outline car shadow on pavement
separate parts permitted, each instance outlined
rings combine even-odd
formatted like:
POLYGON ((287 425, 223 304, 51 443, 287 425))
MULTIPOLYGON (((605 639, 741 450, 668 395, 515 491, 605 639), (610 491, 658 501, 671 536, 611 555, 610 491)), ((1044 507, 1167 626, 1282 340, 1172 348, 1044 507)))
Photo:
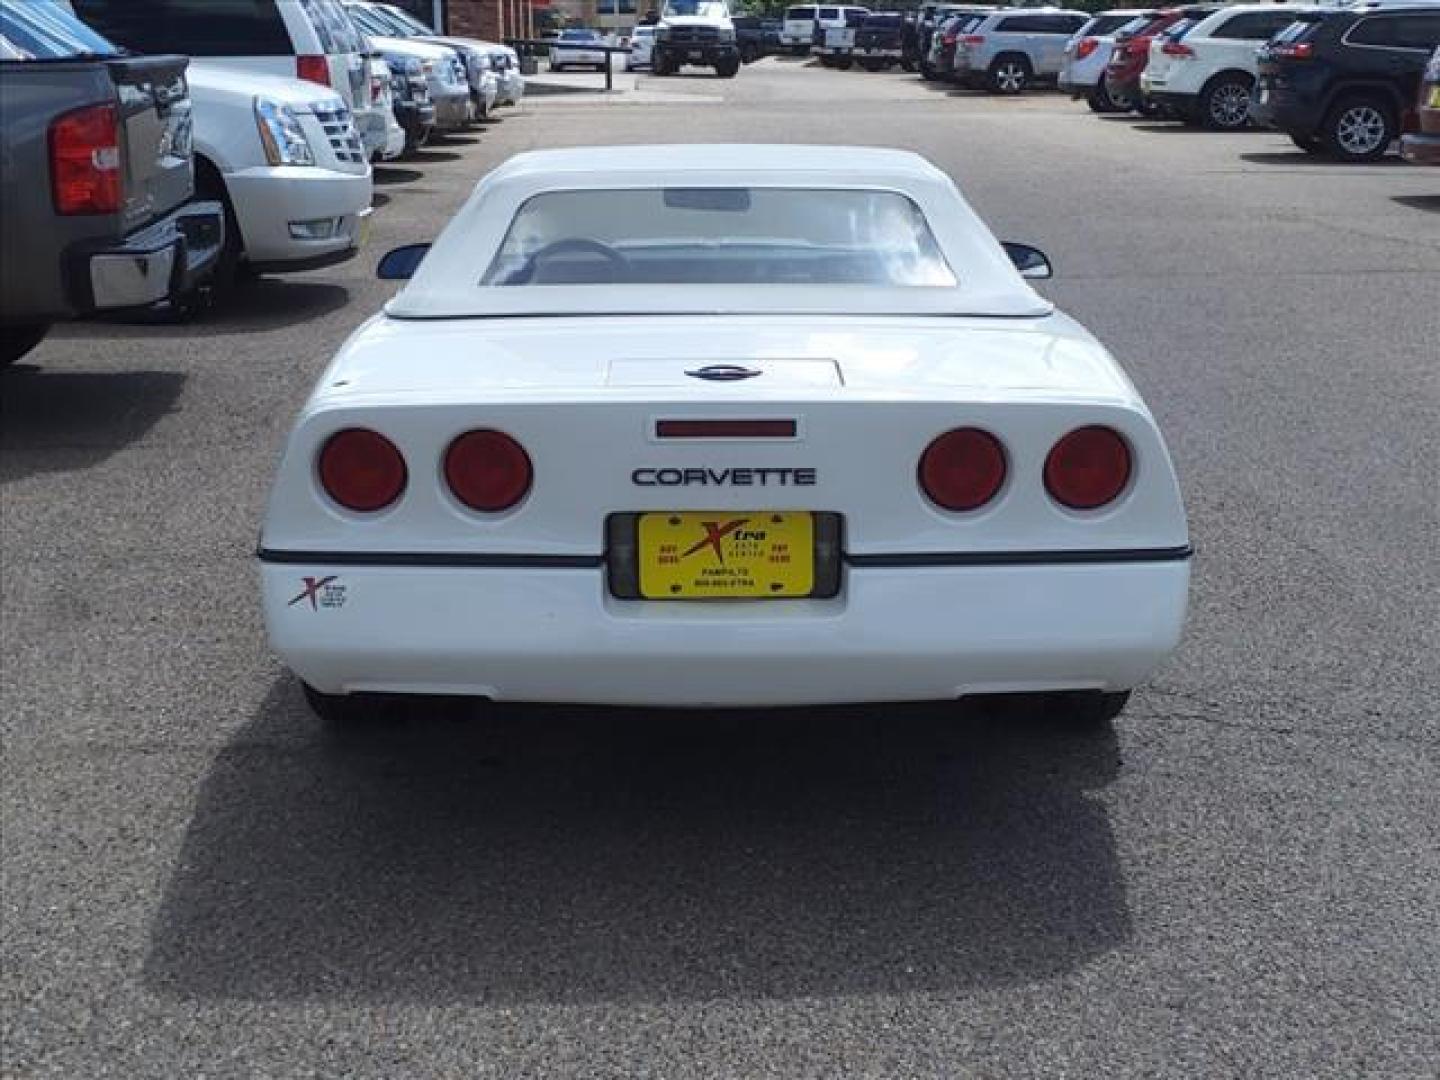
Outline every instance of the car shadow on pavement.
POLYGON ((43 345, 36 355, 41 367, 21 362, 0 375, 0 483, 8 483, 36 475, 88 468, 144 437, 156 422, 174 408, 187 378, 183 373, 156 371, 117 371, 95 372, 52 371, 43 368, 43 345))
MULTIPOLYGON (((419 170, 386 165, 375 165, 372 170, 372 181, 377 186, 386 186, 416 182, 424 177, 424 173, 419 170)), ((405 160, 414 160, 415 156, 413 152, 405 160)))
POLYGON ((1119 769, 1114 733, 1081 735, 1021 722, 961 716, 957 705, 714 713, 520 706, 478 710, 442 701, 406 706, 403 719, 335 733, 310 718, 294 681, 285 677, 217 759, 205 782, 153 927, 144 979, 158 993, 201 999, 542 1003, 733 999, 947 990, 1053 977, 1121 944, 1131 932, 1128 909, 1107 813, 1094 795, 1119 769))
POLYGON ((1407 166, 1406 162, 1397 156, 1388 156, 1378 160, 1359 163, 1347 163, 1324 154, 1296 151, 1250 152, 1238 154, 1241 160, 1256 164, 1288 166, 1327 166, 1351 171, 1361 165, 1375 167, 1384 167, 1407 166))
POLYGON ((1392 200, 1398 204, 1414 209, 1424 210, 1433 213, 1440 213, 1440 194, 1432 195, 1401 195, 1391 196, 1392 200))
POLYGON ((407 157, 406 161, 423 164, 432 164, 457 161, 462 160, 463 155, 457 152, 441 150, 422 149, 414 152, 407 157))
POLYGON ((209 305, 181 322, 167 318, 163 312, 143 312, 68 324, 56 331, 60 335, 78 338, 121 339, 134 337, 242 335, 284 329, 321 318, 344 307, 351 299, 347 287, 327 282, 307 281, 281 275, 241 282, 209 305))

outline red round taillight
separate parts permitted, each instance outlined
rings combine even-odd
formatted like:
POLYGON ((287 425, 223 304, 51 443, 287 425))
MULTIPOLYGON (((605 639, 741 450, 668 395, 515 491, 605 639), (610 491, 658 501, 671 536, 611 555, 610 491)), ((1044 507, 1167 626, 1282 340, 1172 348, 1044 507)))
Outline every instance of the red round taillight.
POLYGON ((1130 448, 1123 437, 1109 427, 1087 426, 1070 432, 1055 444, 1046 459, 1043 475, 1046 489, 1057 502, 1071 509, 1088 510, 1101 507, 1117 498, 1129 483, 1132 467, 1130 448))
POLYGON ((922 489, 933 502, 946 510, 965 511, 977 509, 995 497, 1004 482, 1007 467, 1004 449, 994 436, 975 428, 963 428, 950 431, 935 438, 926 449, 920 461, 919 478, 922 489))
POLYGON ((400 452, 385 436, 367 429, 353 428, 340 431, 330 437, 319 453, 318 470, 322 487, 334 501, 347 509, 364 512, 378 511, 394 503, 404 491, 407 480, 406 465, 400 452))
POLYGON ((496 512, 508 509, 518 503, 530 489, 533 473, 530 459, 521 445, 509 435, 493 430, 475 430, 460 435, 451 443, 445 454, 444 469, 446 481, 455 497, 464 505, 476 511, 496 512))

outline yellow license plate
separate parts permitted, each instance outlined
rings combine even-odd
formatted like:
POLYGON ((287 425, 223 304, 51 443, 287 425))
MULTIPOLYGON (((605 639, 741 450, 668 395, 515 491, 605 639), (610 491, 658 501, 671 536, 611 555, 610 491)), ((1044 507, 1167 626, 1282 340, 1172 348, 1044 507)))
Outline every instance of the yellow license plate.
POLYGON ((364 248, 368 241, 370 231, 372 214, 367 214, 359 219, 357 234, 357 248, 364 248))
POLYGON ((1440 109, 1440 85, 1431 87, 1429 94, 1428 107, 1434 109, 1440 109))
POLYGON ((811 512, 751 511, 650 513, 640 515, 638 531, 639 584, 641 596, 649 599, 746 598, 774 598, 808 596, 814 589, 814 524, 811 512))

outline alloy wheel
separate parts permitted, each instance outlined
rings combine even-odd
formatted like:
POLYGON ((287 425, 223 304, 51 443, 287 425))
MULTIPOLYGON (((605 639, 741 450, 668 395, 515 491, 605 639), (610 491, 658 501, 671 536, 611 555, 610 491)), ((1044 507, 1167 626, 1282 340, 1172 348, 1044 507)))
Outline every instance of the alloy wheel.
POLYGON ((1381 145, 1387 134, 1387 123, 1385 117, 1373 105, 1361 104, 1347 109, 1340 115, 1336 129, 1336 143, 1349 155, 1362 156, 1374 153, 1381 145))
POLYGON ((996 84, 1001 91, 1007 93, 1018 93, 1023 89, 1025 81, 1025 71, 1019 63, 1011 61, 1001 65, 996 72, 996 84))
POLYGON ((1211 95, 1210 116, 1215 125, 1222 128, 1236 128, 1243 127, 1249 119, 1250 98, 1249 89, 1238 83, 1226 83, 1217 88, 1211 95))

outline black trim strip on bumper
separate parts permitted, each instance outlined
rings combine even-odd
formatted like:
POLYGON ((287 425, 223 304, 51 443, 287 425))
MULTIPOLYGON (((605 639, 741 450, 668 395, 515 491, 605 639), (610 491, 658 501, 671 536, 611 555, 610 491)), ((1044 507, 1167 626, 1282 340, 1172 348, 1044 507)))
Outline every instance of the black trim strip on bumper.
POLYGON ((472 553, 338 552, 279 550, 260 547, 256 554, 261 562, 284 564, 370 566, 481 568, 525 568, 578 569, 598 568, 604 566, 604 557, 599 555, 541 555, 472 553))
POLYGON ((1063 565, 1182 561, 1191 558, 1194 550, 1190 545, 1162 548, 1061 550, 1052 551, 917 553, 846 555, 846 561, 854 567, 914 567, 937 566, 949 567, 1035 565, 1063 565))
MULTIPOLYGON (((843 555, 845 563, 858 568, 1011 566, 1020 565, 1062 565, 1185 561, 1194 555, 1190 544, 1165 548, 1118 549, 1053 551, 919 553, 843 555)), ((278 564, 475 568, 527 568, 580 569, 601 568, 606 564, 604 555, 538 555, 471 553, 334 552, 279 550, 261 547, 256 553, 260 561, 278 564)))

